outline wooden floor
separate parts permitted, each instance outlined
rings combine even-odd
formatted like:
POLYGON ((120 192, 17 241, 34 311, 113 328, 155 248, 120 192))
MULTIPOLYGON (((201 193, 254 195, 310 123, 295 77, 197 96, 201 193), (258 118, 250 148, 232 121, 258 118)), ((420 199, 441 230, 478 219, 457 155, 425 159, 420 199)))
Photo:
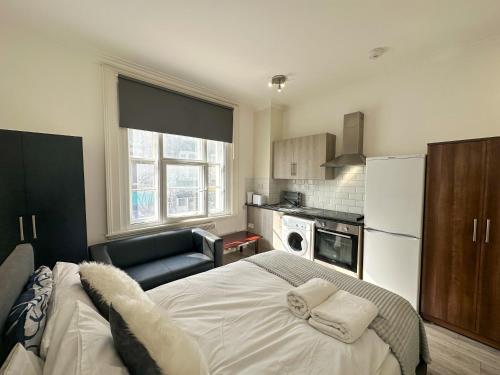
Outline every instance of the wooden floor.
POLYGON ((432 360, 432 362, 428 368, 428 375, 446 375, 465 374, 500 375, 500 351, 494 349, 441 327, 430 323, 426 323, 426 328, 432 360))
MULTIPOLYGON (((427 373, 429 375, 500 375, 500 351, 472 340, 446 329, 430 323, 426 323, 426 329, 432 360, 427 373)), ((224 255, 224 264, 231 263, 254 254, 253 246, 249 246, 242 251, 244 252, 235 251, 224 255)))
POLYGON ((248 245, 250 246, 245 247, 242 252, 238 251, 238 250, 227 253, 224 254, 223 261, 224 265, 237 261, 244 258, 255 254, 255 251, 253 245, 248 245))

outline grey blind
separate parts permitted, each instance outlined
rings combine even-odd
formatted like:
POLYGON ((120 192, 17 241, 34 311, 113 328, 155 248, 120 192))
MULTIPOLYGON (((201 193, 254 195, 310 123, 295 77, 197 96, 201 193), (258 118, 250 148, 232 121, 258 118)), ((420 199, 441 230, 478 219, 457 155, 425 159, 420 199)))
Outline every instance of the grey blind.
POLYGON ((120 75, 118 79, 119 125, 121 127, 194 137, 232 143, 233 127, 233 109, 228 107, 139 81, 120 75))

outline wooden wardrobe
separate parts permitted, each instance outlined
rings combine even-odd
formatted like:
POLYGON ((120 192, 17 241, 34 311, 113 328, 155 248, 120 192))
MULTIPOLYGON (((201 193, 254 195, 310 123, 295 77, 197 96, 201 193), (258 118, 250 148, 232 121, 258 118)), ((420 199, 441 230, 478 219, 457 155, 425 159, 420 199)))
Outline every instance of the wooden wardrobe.
POLYGON ((82 141, 81 137, 75 137, 5 130, 0 130, 0 263, 7 257, 17 244, 29 242, 34 248, 36 266, 44 264, 52 268, 57 261, 78 262, 88 259, 87 250, 86 216, 82 141))
POLYGON ((500 349, 500 137, 428 144, 426 183, 426 193, 421 298, 421 314, 425 319, 500 349))

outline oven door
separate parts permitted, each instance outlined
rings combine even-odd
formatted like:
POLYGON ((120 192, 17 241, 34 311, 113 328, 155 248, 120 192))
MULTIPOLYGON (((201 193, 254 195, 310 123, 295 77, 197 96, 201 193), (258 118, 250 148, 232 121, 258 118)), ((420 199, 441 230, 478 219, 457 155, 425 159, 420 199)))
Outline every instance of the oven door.
POLYGON ((358 272, 358 236, 341 233, 320 229, 316 229, 315 234, 315 258, 356 273, 358 272))

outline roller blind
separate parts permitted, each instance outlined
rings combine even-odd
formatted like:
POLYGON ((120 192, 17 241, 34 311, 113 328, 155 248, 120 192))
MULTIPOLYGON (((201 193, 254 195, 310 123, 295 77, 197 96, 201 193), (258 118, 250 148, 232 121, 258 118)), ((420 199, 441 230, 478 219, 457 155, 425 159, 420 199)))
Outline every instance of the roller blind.
POLYGON ((130 128, 207 139, 232 143, 233 127, 233 108, 228 107, 191 96, 120 75, 118 79, 119 127, 130 128))

